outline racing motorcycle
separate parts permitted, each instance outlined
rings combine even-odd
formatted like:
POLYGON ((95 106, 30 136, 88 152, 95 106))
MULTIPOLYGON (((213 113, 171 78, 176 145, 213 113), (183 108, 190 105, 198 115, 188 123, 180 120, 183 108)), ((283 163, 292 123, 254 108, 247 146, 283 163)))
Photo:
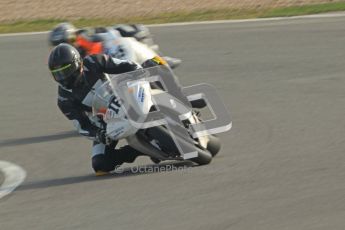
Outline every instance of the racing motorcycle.
MULTIPOLYGON (((214 135, 214 131, 223 132, 218 129, 200 129, 204 123, 200 114, 196 110, 207 106, 206 100, 194 93, 187 95, 185 89, 180 86, 176 77, 169 67, 162 65, 152 67, 118 75, 107 75, 107 81, 95 90, 92 105, 93 115, 93 119, 103 125, 109 138, 115 141, 125 139, 130 146, 155 160, 154 162, 158 163, 165 160, 190 160, 199 165, 209 164, 213 157, 219 152, 221 145, 218 137, 214 135)), ((225 113, 222 113, 223 119, 228 125, 222 131, 226 131, 230 129, 231 122, 225 113)))
MULTIPOLYGON (((174 58, 167 56, 163 56, 159 51, 158 45, 154 44, 152 38, 144 35, 148 33, 148 30, 143 30, 147 27, 140 28, 136 33, 132 34, 125 24, 117 27, 103 27, 95 29, 95 34, 92 35, 92 40, 102 42, 103 48, 104 53, 116 58, 124 60, 130 60, 139 64, 141 64, 147 60, 152 58, 156 56, 161 56, 168 64, 171 68, 175 68, 180 65, 181 61, 180 59, 174 58)), ((140 26, 137 24, 136 28, 140 26)), ((133 28, 134 24, 133 26, 128 28, 133 28)))

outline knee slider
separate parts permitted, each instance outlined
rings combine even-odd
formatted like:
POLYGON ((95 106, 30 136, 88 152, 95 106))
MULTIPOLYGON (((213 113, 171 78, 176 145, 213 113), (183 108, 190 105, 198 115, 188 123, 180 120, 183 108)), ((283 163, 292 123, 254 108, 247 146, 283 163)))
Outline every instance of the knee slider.
POLYGON ((115 169, 115 165, 108 159, 107 158, 104 154, 100 154, 93 157, 92 158, 92 166, 95 172, 96 171, 102 171, 107 172, 111 171, 115 169))

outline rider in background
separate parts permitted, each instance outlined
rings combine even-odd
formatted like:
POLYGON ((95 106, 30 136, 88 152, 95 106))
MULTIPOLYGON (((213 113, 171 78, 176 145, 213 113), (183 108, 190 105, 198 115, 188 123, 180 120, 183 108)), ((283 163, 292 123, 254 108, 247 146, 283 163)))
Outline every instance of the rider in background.
MULTIPOLYGON (((68 43, 74 46, 78 50, 82 57, 94 54, 104 53, 116 58, 134 61, 139 61, 135 57, 139 57, 142 55, 137 55, 141 47, 147 47, 156 53, 159 53, 158 46, 154 43, 149 31, 144 25, 118 25, 110 28, 102 27, 88 28, 78 29, 70 23, 64 22, 66 23, 61 23, 54 27, 49 36, 49 41, 52 46, 55 46, 61 43, 68 43), (132 43, 134 46, 132 52, 127 52, 132 50, 122 42, 121 38, 134 38, 137 42, 132 43)), ((172 69, 176 67, 181 63, 181 60, 174 58, 165 56, 164 58, 172 69)), ((147 56, 138 59, 141 62, 157 55, 147 56)))
POLYGON ((71 24, 66 22, 67 23, 61 23, 56 26, 51 32, 49 36, 49 41, 51 46, 56 46, 62 43, 67 43, 74 46, 78 50, 82 57, 84 57, 88 55, 104 53, 103 48, 102 41, 95 39, 96 37, 97 28, 94 30, 90 28, 78 29, 71 24))

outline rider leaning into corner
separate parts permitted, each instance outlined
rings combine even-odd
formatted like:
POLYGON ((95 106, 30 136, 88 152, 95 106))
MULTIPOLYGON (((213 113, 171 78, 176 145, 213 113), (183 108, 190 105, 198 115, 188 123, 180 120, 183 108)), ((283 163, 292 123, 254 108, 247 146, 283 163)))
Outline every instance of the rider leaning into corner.
MULTIPOLYGON (((143 45, 159 55, 162 56, 157 45, 155 44, 149 31, 144 25, 117 25, 113 27, 99 27, 78 29, 70 23, 65 22, 59 24, 53 28, 49 35, 49 41, 50 45, 55 46, 61 43, 67 43, 73 45, 78 50, 82 57, 88 55, 104 53, 120 59, 131 59, 122 54, 126 52, 120 49, 114 53, 109 46, 113 46, 113 44, 109 44, 102 35, 109 34, 113 37, 129 38, 134 38, 136 42, 143 45)), ((181 59, 165 56, 162 58, 165 59, 171 68, 175 68, 181 63, 181 59)), ((115 43, 118 43, 122 39, 118 39, 115 43)), ((144 61, 143 59, 139 64, 144 61)))
MULTIPOLYGON (((58 82, 58 106, 62 112, 68 119, 72 121, 80 134, 87 137, 93 141, 92 154, 92 167, 97 175, 103 175, 114 170, 116 166, 120 165, 125 162, 132 163, 137 157, 142 154, 128 145, 119 149, 115 149, 117 142, 111 141, 107 138, 105 130, 99 122, 95 121, 92 117, 92 97, 94 89, 101 85, 106 79, 106 74, 117 74, 137 70, 140 66, 130 61, 122 60, 113 58, 105 54, 97 54, 86 56, 83 60, 79 52, 72 46, 66 43, 62 43, 53 48, 49 56, 48 65, 54 80, 58 82)), ((152 60, 148 60, 143 66, 148 65, 152 65, 152 60)))

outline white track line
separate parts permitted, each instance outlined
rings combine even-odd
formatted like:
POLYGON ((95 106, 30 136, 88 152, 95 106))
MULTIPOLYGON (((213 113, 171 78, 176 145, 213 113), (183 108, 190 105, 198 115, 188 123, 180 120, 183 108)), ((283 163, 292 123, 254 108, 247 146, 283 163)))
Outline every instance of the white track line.
POLYGON ((4 175, 4 182, 1 184, 0 189, 0 199, 9 194, 25 180, 26 176, 26 172, 24 169, 19 166, 9 162, 5 161, 0 161, 0 170, 4 175))
MULTIPOLYGON (((307 15, 300 16, 284 17, 266 18, 246 19, 225 20, 203 21, 187 22, 175 23, 155 24, 151 24, 145 26, 152 27, 164 27, 181 26, 198 25, 217 24, 236 23, 255 22, 276 21, 282 20, 301 19, 309 19, 326 18, 345 17, 345 12, 342 12, 338 13, 327 13, 323 14, 307 15)), ((18 33, 0 34, 0 38, 1 37, 22 36, 33 35, 47 34, 50 31, 43 31, 41 32, 32 32, 18 33)))
POLYGON ((0 37, 11 37, 18 36, 22 36, 35 35, 46 34, 50 31, 44 31, 40 32, 28 32, 18 33, 14 33, 0 34, 0 37))

